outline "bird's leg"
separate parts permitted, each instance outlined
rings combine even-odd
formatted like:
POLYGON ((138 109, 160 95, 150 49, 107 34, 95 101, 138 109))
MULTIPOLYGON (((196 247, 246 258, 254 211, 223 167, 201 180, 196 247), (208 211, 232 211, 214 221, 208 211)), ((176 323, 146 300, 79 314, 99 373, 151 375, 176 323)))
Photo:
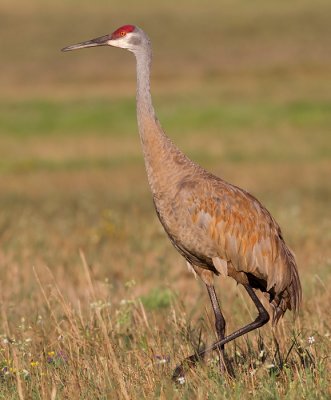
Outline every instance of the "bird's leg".
POLYGON ((185 367, 191 367, 195 366, 198 361, 203 358, 206 353, 214 350, 219 348, 229 342, 249 332, 262 326, 268 322, 270 318, 268 313, 260 301, 252 288, 248 285, 244 285, 246 290, 253 301, 259 313, 257 318, 252 322, 234 332, 223 339, 216 341, 213 345, 206 349, 190 356, 185 359, 184 362, 177 366, 172 376, 173 380, 177 381, 179 377, 184 377, 185 367))
MULTIPOLYGON (((225 336, 225 332, 226 322, 220 308, 219 302, 216 293, 214 286, 206 284, 206 285, 212 306, 214 312, 215 320, 215 326, 218 338, 218 340, 222 340, 225 336)), ((220 355, 219 359, 220 363, 220 368, 222 372, 226 371, 226 363, 225 356, 224 345, 219 346, 220 355)))

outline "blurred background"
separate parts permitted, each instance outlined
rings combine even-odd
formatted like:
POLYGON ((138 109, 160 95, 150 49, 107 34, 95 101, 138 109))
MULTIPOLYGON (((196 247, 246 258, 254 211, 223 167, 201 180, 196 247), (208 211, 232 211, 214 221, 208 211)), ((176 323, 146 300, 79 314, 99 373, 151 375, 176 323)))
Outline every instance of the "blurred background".
MULTIPOLYGON (((223 178, 250 191, 264 203, 281 225, 286 238, 298 257, 308 308, 313 307, 314 277, 322 281, 329 279, 331 226, 330 217, 331 129, 331 23, 331 1, 325 0, 277 1, 211 0, 203 3, 190 0, 158 2, 148 1, 49 1, 33 0, 24 3, 2 0, 0 8, 0 50, 1 56, 0 93, 0 249, 2 280, 9 289, 2 294, 10 300, 33 297, 36 284, 31 268, 48 266, 69 298, 85 298, 86 284, 81 277, 80 247, 84 251, 100 291, 104 282, 110 282, 114 301, 122 297, 124 282, 137 281, 131 292, 151 299, 152 307, 156 288, 163 293, 166 300, 169 290, 179 293, 188 306, 204 291, 186 271, 185 263, 170 245, 155 215, 144 169, 135 117, 135 62, 132 54, 119 49, 99 48, 64 54, 59 51, 64 46, 106 34, 126 23, 140 25, 151 38, 154 52, 152 87, 155 108, 164 129, 177 145, 193 159, 223 178)), ((33 303, 30 299, 19 312, 29 312, 33 303)), ((224 296, 234 296, 235 287, 224 296)))
MULTIPOLYGON (((327 0, 280 0, 136 1, 90 0, 24 1, 1 0, 0 7, 0 360, 0 391, 5 398, 69 398, 130 398, 187 398, 298 398, 321 399, 330 397, 327 367, 330 352, 331 214, 331 2, 327 0), (192 374, 181 392, 170 383, 171 370, 181 358, 212 339, 214 324, 205 287, 187 271, 186 264, 170 244, 154 212, 138 135, 135 111, 135 61, 133 55, 121 49, 103 47, 61 54, 62 47, 110 33, 123 24, 137 24, 149 34, 153 45, 152 91, 155 108, 164 130, 188 156, 222 178, 251 192, 268 208, 279 223, 288 244, 296 252, 303 289, 303 308, 294 326, 289 312, 274 332, 270 324, 226 347, 240 378, 236 382, 219 374, 217 363, 192 374)), ((217 279, 217 285, 229 332, 253 319, 256 311, 244 292, 232 279, 217 279)))

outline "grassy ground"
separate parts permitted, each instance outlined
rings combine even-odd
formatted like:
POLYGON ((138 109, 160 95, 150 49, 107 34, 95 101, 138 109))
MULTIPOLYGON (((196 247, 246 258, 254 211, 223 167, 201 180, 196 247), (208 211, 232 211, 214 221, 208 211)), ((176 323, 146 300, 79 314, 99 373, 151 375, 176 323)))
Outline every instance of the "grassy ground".
MULTIPOLYGON (((329 1, 318 0, 314 2, 210 1, 208 7, 192 1, 154 3, 147 0, 117 4, 99 0, 97 5, 87 1, 46 3, 34 0, 20 7, 9 1, 2 1, 0 100, 0 306, 0 399, 92 399, 191 398, 318 399, 330 399, 330 346, 331 222, 330 218, 331 126, 329 1), (135 80, 133 56, 117 49, 94 49, 63 55, 57 49, 72 43, 102 35, 127 22, 140 24, 151 36, 154 46, 153 88, 155 105, 164 128, 177 144, 194 159, 223 178, 251 191, 267 206, 282 227, 285 237, 297 256, 303 288, 303 308, 295 324, 289 313, 274 331, 270 325, 227 346, 237 378, 219 375, 215 354, 187 375, 185 384, 175 387, 169 378, 175 365, 202 345, 210 343, 214 337, 213 320, 204 287, 188 273, 184 262, 171 246, 155 216, 146 179, 135 119, 135 80)), ((255 312, 243 291, 227 278, 216 283, 230 332, 253 319, 255 312)))

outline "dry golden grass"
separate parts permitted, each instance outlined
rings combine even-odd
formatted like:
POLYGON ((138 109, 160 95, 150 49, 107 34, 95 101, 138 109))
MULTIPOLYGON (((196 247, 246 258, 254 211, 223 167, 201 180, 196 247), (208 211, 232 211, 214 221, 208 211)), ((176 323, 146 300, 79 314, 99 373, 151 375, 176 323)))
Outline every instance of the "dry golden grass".
MULTIPOLYGON (((114 5, 102 0, 98 6, 87 1, 46 3, 34 0, 19 8, 7 0, 1 5, 4 23, 0 25, 2 64, 0 106, 0 306, 0 399, 139 399, 143 398, 196 399, 326 399, 330 398, 331 252, 330 188, 331 152, 329 23, 330 3, 326 0, 280 3, 211 1, 207 8, 196 2, 166 2, 157 5, 147 0, 114 5), (138 23, 149 33, 154 43, 153 87, 158 114, 167 132, 186 153, 218 175, 250 191, 264 203, 281 225, 287 241, 296 253, 303 287, 303 306, 298 320, 294 324, 289 312, 274 332, 269 325, 226 346, 237 377, 232 379, 219 373, 215 353, 187 375, 185 384, 175 387, 170 378, 175 365, 202 345, 211 343, 215 336, 212 316, 205 288, 188 273, 184 262, 168 241, 155 215, 146 179, 134 115, 134 60, 125 52, 103 49, 64 55, 57 50, 67 44, 103 34, 126 22, 138 23)), ((255 318, 255 311, 245 293, 229 279, 219 279, 216 283, 230 332, 255 318)))
MULTIPOLYGON (((244 395, 249 398, 328 398, 328 371, 330 340, 330 297, 328 289, 330 283, 330 222, 324 218, 330 194, 323 188, 329 165, 279 165, 275 174, 273 163, 269 166, 226 164, 212 168, 252 190, 266 203, 284 228, 287 238, 297 253, 304 292, 303 309, 295 326, 289 314, 281 323, 276 333, 283 361, 295 339, 294 347, 282 371, 269 367, 280 364, 270 326, 248 336, 228 347, 237 375, 237 381, 219 375, 214 364, 204 365, 187 375, 187 384, 177 389, 170 381, 172 367, 196 348, 201 329, 203 342, 210 343, 213 336, 213 321, 205 290, 186 270, 185 264, 169 244, 154 215, 141 161, 130 166, 76 170, 15 172, 2 177, 6 195, 2 198, 1 235, 3 245, 1 253, 2 279, 2 363, 3 379, 1 388, 5 398, 16 397, 19 375, 24 396, 28 398, 50 398, 52 391, 60 398, 126 398, 140 398, 225 397, 238 398, 244 395), (79 253, 82 248, 91 268, 86 269, 79 253), (309 344, 308 337, 314 337, 315 343, 309 344)), ((254 309, 241 289, 228 279, 216 282, 230 331, 247 322, 254 316, 254 309)))

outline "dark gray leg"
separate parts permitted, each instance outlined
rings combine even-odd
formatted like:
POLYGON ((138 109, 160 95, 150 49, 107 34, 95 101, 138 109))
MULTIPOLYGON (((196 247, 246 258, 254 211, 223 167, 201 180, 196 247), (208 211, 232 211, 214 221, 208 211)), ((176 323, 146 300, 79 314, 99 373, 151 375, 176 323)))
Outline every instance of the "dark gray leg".
MULTIPOLYGON (((206 285, 211 302, 214 313, 215 319, 215 326, 218 338, 219 341, 224 339, 225 335, 225 331, 226 323, 223 315, 221 311, 218 299, 213 285, 206 285)), ((225 358, 224 345, 219 346, 220 354, 220 368, 223 373, 226 369, 226 365, 225 358)))
POLYGON ((268 313, 260 301, 252 288, 248 285, 244 285, 246 290, 253 301, 258 311, 258 317, 254 321, 240 329, 225 337, 224 339, 216 341, 213 345, 208 348, 185 359, 183 363, 176 367, 172 377, 176 381, 180 377, 184 376, 185 367, 193 367, 199 360, 203 358, 206 353, 219 348, 229 342, 249 332, 262 326, 268 322, 270 318, 268 313))

